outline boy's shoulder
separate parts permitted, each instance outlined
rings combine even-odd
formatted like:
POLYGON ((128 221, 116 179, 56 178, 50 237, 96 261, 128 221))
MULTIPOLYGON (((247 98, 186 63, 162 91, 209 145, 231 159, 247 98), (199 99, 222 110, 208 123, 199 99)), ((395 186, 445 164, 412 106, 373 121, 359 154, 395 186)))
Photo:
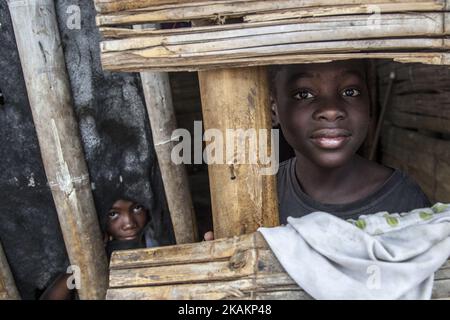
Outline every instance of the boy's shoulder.
POLYGON ((394 171, 382 188, 381 187, 378 196, 384 206, 388 207, 393 212, 405 212, 414 209, 432 206, 431 205, 430 201, 425 193, 415 179, 405 171, 395 168, 390 168, 394 171))

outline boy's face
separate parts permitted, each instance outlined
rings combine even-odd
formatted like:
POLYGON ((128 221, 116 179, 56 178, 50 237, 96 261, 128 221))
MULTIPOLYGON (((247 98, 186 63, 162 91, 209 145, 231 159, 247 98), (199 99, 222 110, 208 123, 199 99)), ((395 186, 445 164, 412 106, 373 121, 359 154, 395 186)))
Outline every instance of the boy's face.
POLYGON ((125 200, 117 200, 108 212, 107 227, 107 233, 115 239, 118 240, 134 240, 138 237, 148 221, 146 209, 142 205, 125 200))
POLYGON ((342 166, 352 158, 366 137, 370 119, 369 107, 370 103, 363 62, 357 61, 342 61, 323 64, 295 65, 282 67, 275 78, 275 99, 277 116, 286 139, 291 146, 299 153, 321 167, 330 168, 342 166))

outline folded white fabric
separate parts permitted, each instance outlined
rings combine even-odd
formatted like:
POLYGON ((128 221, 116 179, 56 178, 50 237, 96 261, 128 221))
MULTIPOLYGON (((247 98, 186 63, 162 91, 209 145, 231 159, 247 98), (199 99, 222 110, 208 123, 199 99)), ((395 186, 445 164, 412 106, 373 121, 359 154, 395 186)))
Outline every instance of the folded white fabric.
POLYGON ((300 287, 316 299, 430 299, 433 287, 434 273, 446 262, 450 255, 450 205, 438 203, 431 208, 417 209, 407 213, 393 214, 382 212, 368 216, 362 216, 357 220, 346 221, 324 212, 315 212, 300 218, 288 217, 288 225, 272 228, 260 228, 259 230, 286 271, 300 287))

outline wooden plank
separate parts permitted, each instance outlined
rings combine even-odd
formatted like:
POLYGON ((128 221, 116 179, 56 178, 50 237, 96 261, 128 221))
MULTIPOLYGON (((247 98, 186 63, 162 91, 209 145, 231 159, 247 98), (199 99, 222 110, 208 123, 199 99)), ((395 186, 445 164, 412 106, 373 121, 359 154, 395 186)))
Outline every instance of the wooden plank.
MULTIPOLYGON (((184 52, 173 53, 167 49, 153 49, 119 52, 108 52, 101 55, 103 69, 114 71, 136 71, 163 68, 176 71, 184 70, 189 71, 201 69, 198 65, 202 65, 203 69, 210 69, 220 67, 258 65, 266 65, 275 58, 280 65, 283 55, 290 54, 309 55, 309 62, 315 62, 315 56, 328 52, 327 61, 334 60, 329 53, 342 54, 347 54, 347 58, 361 58, 369 55, 365 52, 381 53, 387 58, 398 55, 395 51, 403 50, 412 52, 425 49, 432 50, 439 50, 443 48, 443 43, 441 39, 428 39, 419 38, 415 39, 406 39, 339 41, 277 45, 273 46, 242 48, 235 50, 228 50, 194 53, 184 52), (247 62, 251 56, 254 62, 247 62), (363 50, 365 53, 356 53, 363 50), (244 62, 239 58, 244 58, 244 62)), ((433 59, 424 61, 439 64, 450 64, 450 60, 448 54, 441 53, 433 55, 433 59)), ((300 57, 297 61, 308 61, 308 59, 300 57)), ((420 63, 420 59, 412 60, 420 63)))
POLYGON ((130 288, 112 288, 108 290, 107 299, 110 300, 123 299, 138 300, 168 300, 172 299, 181 300, 230 300, 234 299, 245 300, 279 299, 288 300, 309 300, 313 298, 296 285, 290 277, 284 274, 278 274, 266 275, 250 279, 240 279, 228 281, 220 281, 209 283, 177 284, 164 286, 157 286, 130 288))
POLYGON ((88 170, 84 157, 76 118, 71 103, 70 86, 65 64, 63 51, 57 23, 54 2, 50 0, 7 0, 14 29, 32 114, 39 142, 42 159, 55 204, 70 263, 80 268, 80 288, 78 292, 80 299, 104 299, 107 287, 107 260, 91 190, 88 170))
POLYGON ((129 60, 126 65, 117 65, 111 64, 107 67, 113 71, 133 72, 143 70, 150 70, 156 72, 188 72, 215 69, 246 67, 286 64, 319 63, 325 63, 333 61, 355 59, 378 59, 383 60, 387 59, 407 64, 412 63, 421 63, 431 65, 450 65, 450 54, 439 52, 357 52, 353 53, 343 53, 325 54, 321 53, 301 54, 284 54, 273 56, 246 57, 241 58, 223 59, 216 61, 194 61, 188 58, 152 59, 146 59, 144 63, 140 60, 136 62, 129 60))
MULTIPOLYGON (((165 300, 170 299, 238 299, 242 300, 265 299, 290 299, 303 300, 312 298, 293 281, 285 272, 263 238, 261 234, 255 233, 229 239, 216 240, 209 243, 199 243, 168 247, 115 252, 112 259, 117 262, 112 265, 110 287, 107 294, 107 299, 128 299, 139 300, 150 299, 154 300, 159 299, 165 300), (157 253, 153 262, 149 257, 150 251, 157 253), (146 259, 147 267, 142 267, 142 258, 146 259), (221 249, 228 253, 222 255, 221 249), (121 261, 127 265, 121 266, 121 261), (214 257, 210 256, 210 251, 214 257)), ((450 260, 448 261, 436 272, 433 293, 433 298, 449 298, 450 294, 446 291, 450 288, 449 277, 450 260)))
MULTIPOLYGON (((450 133, 450 119, 447 119, 435 116, 431 116, 399 111, 392 111, 388 113, 388 115, 390 121, 397 126, 406 128, 417 129, 425 129, 436 132, 446 133, 450 133)), ((436 107, 433 103, 430 108, 436 107)))
POLYGON ((394 95, 391 100, 391 106, 397 110, 402 112, 413 113, 431 117, 446 119, 450 119, 450 96, 446 94, 442 94, 430 93, 420 92, 422 93, 414 93, 402 95, 394 95))
POLYGON ((443 35, 443 15, 439 13, 415 13, 413 14, 389 14, 383 15, 384 19, 382 28, 367 23, 368 16, 364 15, 329 17, 306 19, 296 23, 232 29, 228 30, 222 30, 208 29, 198 33, 193 27, 174 35, 162 32, 151 35, 102 42, 101 49, 103 53, 108 52, 142 49, 162 46, 173 53, 190 52, 202 52, 238 49, 248 47, 249 40, 254 47, 273 45, 322 41, 351 40, 374 38, 406 37, 413 36, 434 36, 443 35))
MULTIPOLYGON (((279 10, 274 12, 266 13, 249 14, 244 16, 244 21, 250 23, 266 21, 276 21, 299 18, 311 17, 343 15, 360 14, 372 14, 374 9, 374 3, 364 4, 329 7, 295 8, 288 10, 279 10)), ((442 3, 425 1, 424 2, 410 3, 380 3, 375 5, 379 13, 413 12, 426 12, 442 10, 442 3)))
POLYGON ((5 254, 2 246, 0 242, 0 300, 20 300, 20 295, 15 284, 14 278, 11 271, 5 254))
POLYGON ((362 1, 349 1, 344 0, 339 2, 335 1, 316 0, 312 1, 284 0, 279 0, 275 2, 267 1, 202 1, 169 3, 163 4, 162 2, 145 5, 145 2, 141 3, 133 8, 133 4, 123 5, 120 9, 117 5, 115 10, 108 9, 103 6, 103 9, 97 1, 97 9, 105 14, 97 15, 97 25, 101 26, 112 25, 167 22, 196 20, 205 19, 212 19, 220 21, 224 21, 229 18, 247 16, 245 15, 285 11, 288 10, 296 10, 313 7, 308 15, 314 15, 315 11, 323 15, 338 15, 343 13, 342 8, 346 5, 353 6, 353 10, 343 11, 347 14, 355 13, 371 13, 370 9, 375 5, 379 5, 381 10, 385 9, 390 12, 417 11, 425 10, 429 11, 436 10, 436 11, 443 10, 444 5, 444 1, 413 1, 393 3, 388 6, 385 4, 390 2, 384 0, 362 1), (109 10, 109 14, 104 12, 109 10))
POLYGON ((386 127, 382 134, 383 140, 383 156, 382 163, 403 169, 416 179, 432 201, 450 202, 450 168, 448 164, 450 163, 450 141, 428 137, 416 132, 393 127, 386 127), (414 150, 420 150, 420 153, 414 152, 414 150))
POLYGON ((261 153, 272 156, 271 127, 271 117, 266 68, 242 68, 200 72, 199 77, 204 124, 205 130, 211 128, 219 131, 225 138, 229 130, 242 130, 245 134, 249 129, 259 136, 260 130, 265 130, 267 150, 261 149, 261 138, 254 139, 254 148, 240 147, 239 141, 244 141, 239 136, 232 139, 235 147, 230 151, 231 145, 227 142, 227 150, 223 150, 224 155, 222 163, 213 163, 208 165, 213 216, 214 233, 217 238, 228 237, 254 232, 261 226, 274 226, 279 225, 278 209, 276 190, 276 181, 274 173, 264 175, 263 171, 274 165, 273 157, 268 166, 262 163, 261 153), (257 162, 251 160, 252 155, 256 157, 257 162), (247 158, 238 158, 242 156, 247 158))
POLYGON ((449 299, 450 297, 450 282, 449 278, 444 280, 439 280, 435 281, 433 289, 432 297, 430 298, 435 299, 449 299))
POLYGON ((267 247, 266 242, 259 233, 227 238, 193 244, 189 244, 143 249, 138 251, 134 250, 127 250, 114 252, 111 258, 110 269, 119 269, 124 268, 158 266, 170 264, 182 264, 190 262, 195 263, 209 262, 216 260, 225 260, 236 254, 238 250, 246 250, 263 248, 267 247))

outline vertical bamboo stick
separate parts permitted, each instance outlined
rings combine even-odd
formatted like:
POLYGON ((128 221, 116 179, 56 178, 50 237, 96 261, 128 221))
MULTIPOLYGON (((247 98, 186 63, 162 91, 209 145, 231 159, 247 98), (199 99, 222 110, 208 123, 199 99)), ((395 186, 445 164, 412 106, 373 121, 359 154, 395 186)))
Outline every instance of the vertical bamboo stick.
POLYGON ((0 300, 20 300, 20 296, 14 281, 14 279, 10 269, 4 252, 0 242, 0 300))
MULTIPOLYGON (((177 244, 192 243, 198 240, 198 235, 194 210, 188 182, 187 172, 183 164, 178 165, 172 162, 171 157, 171 152, 175 143, 171 138, 173 132, 177 127, 168 73, 141 72, 140 74, 144 92, 148 114, 151 126, 154 145, 158 160, 175 236, 177 244)), ((143 26, 135 26, 136 29, 141 29, 143 26)))
POLYGON ((81 283, 78 292, 81 299, 104 299, 107 286, 107 261, 90 186, 87 166, 84 158, 76 120, 72 107, 70 89, 55 12, 54 2, 50 0, 8 0, 9 8, 14 29, 28 95, 38 138, 43 162, 49 185, 51 189, 67 251, 71 264, 79 267, 81 283))
MULTIPOLYGON (((208 165, 211 193, 215 238, 229 237, 254 232, 259 226, 277 226, 279 222, 275 175, 261 175, 261 165, 248 163, 231 165, 225 164, 212 164, 208 165)), ((255 129, 257 133, 259 129, 271 129, 271 118, 266 68, 256 67, 254 68, 238 68, 199 72, 199 77, 205 130, 212 129, 219 129, 225 138, 227 129, 255 129)))

